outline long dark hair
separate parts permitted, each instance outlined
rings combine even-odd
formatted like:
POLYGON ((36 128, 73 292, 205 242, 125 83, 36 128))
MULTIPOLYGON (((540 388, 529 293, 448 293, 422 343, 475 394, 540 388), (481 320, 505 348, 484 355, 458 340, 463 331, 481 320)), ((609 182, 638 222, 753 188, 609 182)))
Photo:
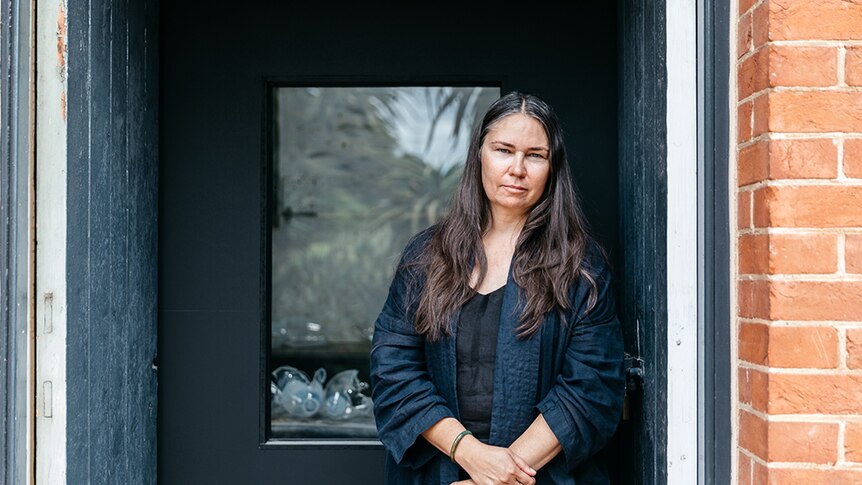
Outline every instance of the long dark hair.
POLYGON ((479 269, 478 288, 487 273, 487 262, 482 239, 491 221, 490 207, 481 179, 481 148, 489 129, 501 119, 520 112, 538 120, 544 128, 550 144, 550 169, 544 193, 530 210, 517 242, 512 271, 514 281, 522 290, 524 305, 517 330, 519 338, 525 338, 538 331, 546 313, 555 310, 562 311, 570 308, 569 293, 572 284, 582 277, 590 284, 588 310, 594 306, 597 296, 596 278, 583 262, 590 239, 585 218, 574 190, 559 120, 549 105, 538 96, 513 91, 495 101, 488 109, 481 122, 473 131, 466 160, 466 165, 449 212, 437 225, 430 240, 414 263, 419 267, 424 283, 415 312, 415 325, 418 332, 432 341, 451 334, 450 319, 456 309, 468 301, 476 292, 469 284, 474 263, 479 269))

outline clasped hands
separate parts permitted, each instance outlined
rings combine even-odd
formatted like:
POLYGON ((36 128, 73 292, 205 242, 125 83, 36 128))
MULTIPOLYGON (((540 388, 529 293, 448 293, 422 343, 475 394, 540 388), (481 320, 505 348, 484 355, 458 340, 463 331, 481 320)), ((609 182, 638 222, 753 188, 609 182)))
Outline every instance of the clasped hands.
POLYGON ((455 461, 468 473, 471 479, 456 482, 451 485, 534 485, 536 472, 530 465, 509 448, 487 445, 472 436, 468 436, 463 439, 458 448, 455 461))

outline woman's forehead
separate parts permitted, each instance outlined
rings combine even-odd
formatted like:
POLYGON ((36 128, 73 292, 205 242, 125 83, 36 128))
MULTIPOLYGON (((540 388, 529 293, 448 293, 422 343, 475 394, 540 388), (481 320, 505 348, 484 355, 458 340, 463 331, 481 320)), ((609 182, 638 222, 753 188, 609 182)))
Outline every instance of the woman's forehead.
POLYGON ((514 113, 501 118, 489 126, 485 138, 486 142, 502 141, 511 143, 515 141, 528 141, 540 144, 547 148, 549 138, 545 129, 541 122, 534 117, 521 113, 514 113))

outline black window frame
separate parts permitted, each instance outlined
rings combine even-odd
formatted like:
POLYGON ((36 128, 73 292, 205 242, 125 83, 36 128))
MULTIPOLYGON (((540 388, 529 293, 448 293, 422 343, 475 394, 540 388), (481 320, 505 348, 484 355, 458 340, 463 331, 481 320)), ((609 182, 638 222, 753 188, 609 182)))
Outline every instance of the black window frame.
POLYGON ((505 92, 506 76, 495 75, 490 77, 472 76, 399 77, 326 76, 269 77, 263 80, 264 100, 262 125, 263 131, 261 162, 261 193, 265 195, 261 203, 261 254, 260 272, 261 276, 260 367, 260 381, 259 385, 260 409, 259 445, 261 449, 382 449, 382 443, 378 440, 338 439, 293 439, 271 438, 271 401, 270 397, 271 355, 272 288, 271 265, 272 261, 271 226, 270 222, 275 210, 272 178, 273 166, 274 118, 272 114, 275 90, 282 87, 303 88, 324 88, 339 87, 343 88, 378 87, 480 87, 499 88, 501 93, 505 92))

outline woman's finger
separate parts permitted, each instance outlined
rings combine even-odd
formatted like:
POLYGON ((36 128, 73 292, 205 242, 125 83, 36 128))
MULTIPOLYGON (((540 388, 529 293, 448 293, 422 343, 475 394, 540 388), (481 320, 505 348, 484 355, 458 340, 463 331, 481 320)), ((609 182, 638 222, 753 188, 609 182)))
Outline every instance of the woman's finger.
POLYGON ((535 480, 533 477, 537 472, 531 467, 521 458, 510 450, 511 457, 517 468, 514 475, 518 483, 522 485, 531 485, 535 484, 535 480))
POLYGON ((535 478, 527 474, 523 470, 518 470, 515 475, 518 484, 525 485, 534 485, 536 482, 535 478))
POLYGON ((512 458, 518 467, 530 476, 535 476, 537 472, 525 461, 515 453, 511 453, 512 458))

